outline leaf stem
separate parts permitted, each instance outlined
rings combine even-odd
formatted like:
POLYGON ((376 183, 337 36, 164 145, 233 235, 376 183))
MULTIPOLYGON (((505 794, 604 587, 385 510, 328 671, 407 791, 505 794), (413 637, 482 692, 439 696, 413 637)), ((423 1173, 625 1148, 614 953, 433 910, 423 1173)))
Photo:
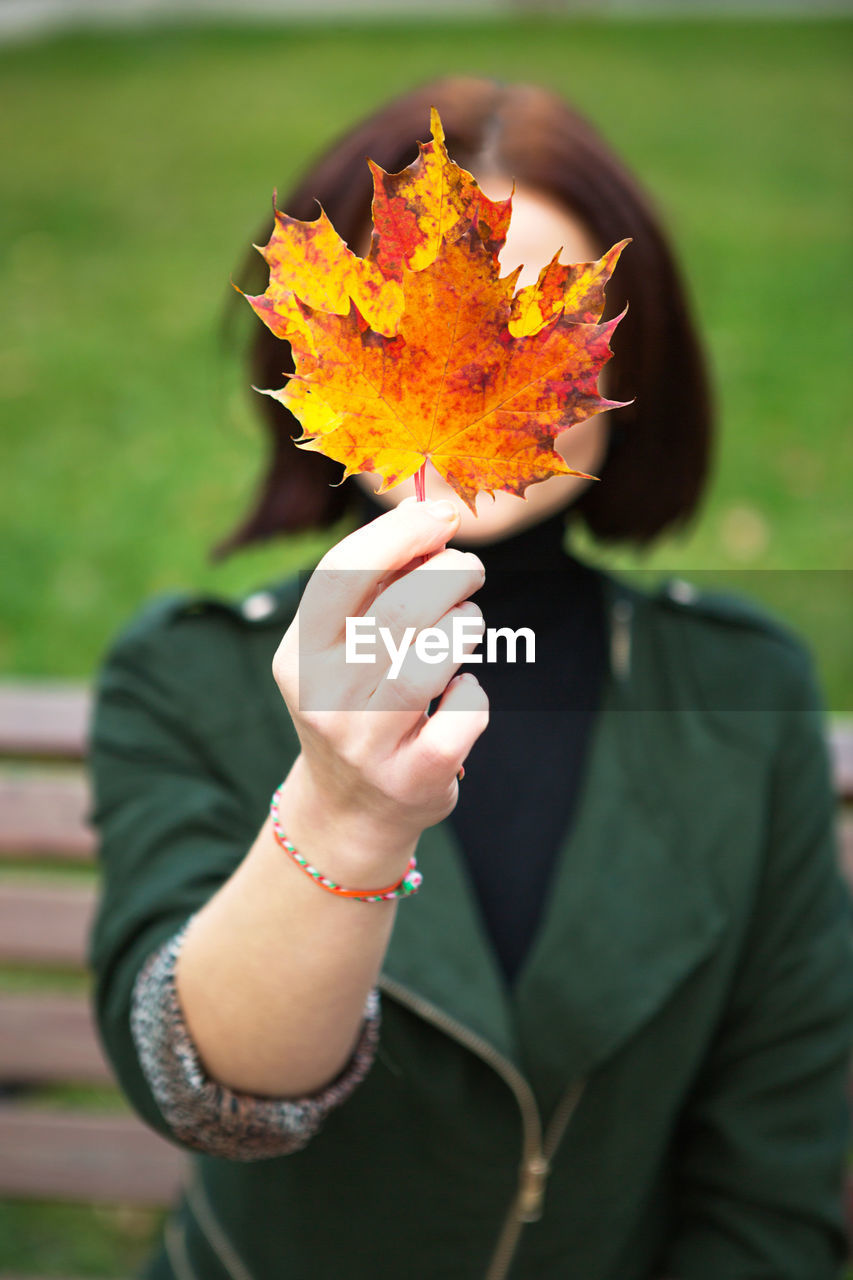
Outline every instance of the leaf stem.
MULTIPOLYGON (((422 502, 426 500, 425 491, 426 462, 425 460, 420 469, 415 475, 415 487, 417 500, 422 502)), ((416 568, 423 564, 430 558, 425 554, 416 558, 416 568)))

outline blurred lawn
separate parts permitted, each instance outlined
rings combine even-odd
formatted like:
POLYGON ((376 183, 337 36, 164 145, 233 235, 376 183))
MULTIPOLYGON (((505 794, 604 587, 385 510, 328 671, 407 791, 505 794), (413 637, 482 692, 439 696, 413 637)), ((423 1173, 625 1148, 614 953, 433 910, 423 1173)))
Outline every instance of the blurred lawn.
POLYGON ((70 1271, 81 1277, 104 1277, 113 1280, 134 1274, 151 1252, 151 1243, 158 1233, 164 1216, 163 1212, 129 1207, 106 1207, 0 1203, 0 1264, 24 1275, 31 1272, 44 1276, 67 1277, 70 1271))
MULTIPOLYGON (((354 118, 393 92, 436 74, 465 70, 541 81, 568 93, 594 119, 654 192, 673 230, 711 347, 724 427, 715 491, 690 539, 658 549, 650 563, 670 569, 851 569, 848 332, 844 325, 850 267, 847 202, 850 194, 849 59, 851 23, 544 21, 421 26, 178 31, 80 36, 0 50, 0 124, 5 192, 0 211, 0 277, 7 302, 0 317, 4 571, 0 672, 86 677, 115 629, 153 592, 185 586, 239 593, 307 561, 328 539, 273 545, 213 570, 206 550, 233 524, 250 499, 263 457, 246 374, 219 346, 218 327, 231 273, 269 209, 272 187, 283 190, 305 161, 354 118)), ((825 659, 832 706, 853 706, 850 638, 812 609, 805 578, 794 611, 801 626, 830 640, 825 659)))
MULTIPOLYGON (((269 209, 272 187, 284 190, 306 160, 354 118, 397 90, 438 74, 464 70, 544 82, 570 95, 594 119, 655 193, 679 247, 710 346, 718 383, 723 427, 715 490, 692 536, 661 548, 645 564, 678 571, 725 571, 730 584, 769 600, 818 642, 831 707, 853 708, 849 495, 850 459, 847 295, 851 269, 847 206, 851 188, 848 72, 852 23, 531 22, 442 26, 218 30, 77 37, 0 50, 0 121, 5 196, 0 205, 0 370, 3 579, 0 615, 0 673, 87 677, 112 634, 148 595, 177 586, 240 593, 310 561, 337 533, 245 554, 213 570, 206 551, 234 523, 249 501, 263 459, 245 372, 219 345, 218 328, 232 273, 269 209)), ((135 1266, 158 1217, 128 1210, 6 1205, 0 1207, 3 1265, 55 1274, 125 1275, 135 1266)))

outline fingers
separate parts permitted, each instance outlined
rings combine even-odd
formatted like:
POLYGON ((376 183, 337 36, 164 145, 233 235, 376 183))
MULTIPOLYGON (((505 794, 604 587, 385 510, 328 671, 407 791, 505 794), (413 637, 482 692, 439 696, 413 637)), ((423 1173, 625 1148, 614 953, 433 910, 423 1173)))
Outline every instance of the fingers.
POLYGON ((452 504, 411 502, 387 512, 341 541, 322 558, 304 591, 298 612, 280 645, 273 663, 274 675, 291 714, 305 754, 328 790, 329 803, 349 812, 355 805, 409 828, 430 826, 453 806, 458 769, 488 721, 488 700, 475 678, 452 678, 481 641, 485 624, 477 604, 466 598, 482 585, 485 571, 477 557, 446 546, 458 527, 459 513, 452 504), (425 715, 431 700, 441 699, 433 717, 425 715))
POLYGON ((382 590, 369 607, 370 616, 374 618, 377 631, 382 626, 396 634, 403 632, 406 627, 414 627, 416 633, 424 628, 435 626, 449 610, 481 587, 485 579, 485 571, 481 561, 475 554, 454 549, 444 549, 382 590))
POLYGON ((455 778, 460 767, 477 739, 487 727, 489 719, 489 704, 487 695, 473 674, 466 671, 450 682, 436 710, 413 740, 400 750, 404 760, 426 781, 438 786, 443 779, 449 785, 455 778))
POLYGON ((315 647, 327 647, 341 640, 347 616, 358 616, 376 596, 379 585, 389 574, 406 566, 417 556, 428 555, 444 546, 458 527, 461 512, 449 501, 431 502, 406 501, 345 537, 322 557, 303 592, 298 612, 302 643, 315 647))
POLYGON ((419 632, 415 644, 411 643, 414 629, 410 626, 401 640, 410 642, 405 650, 400 642, 395 649, 393 635, 386 636, 385 643, 389 651, 380 669, 382 677, 377 683, 366 707, 374 711, 395 711, 409 714, 401 717, 399 734, 407 733, 423 715, 432 699, 441 694, 466 657, 471 654, 482 638, 485 622, 479 607, 472 601, 465 601, 450 610, 432 626, 419 632))

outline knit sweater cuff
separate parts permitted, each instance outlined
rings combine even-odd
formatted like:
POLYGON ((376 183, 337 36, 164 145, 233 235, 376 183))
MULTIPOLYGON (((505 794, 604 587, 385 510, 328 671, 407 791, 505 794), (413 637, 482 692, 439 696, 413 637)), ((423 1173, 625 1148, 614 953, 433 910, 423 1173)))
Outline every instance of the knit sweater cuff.
POLYGON ((210 1155, 243 1162, 286 1155, 303 1148, 316 1133, 329 1112, 344 1102, 367 1074, 377 1053, 380 1022, 379 989, 373 988, 367 996, 361 1033, 350 1059, 336 1079, 315 1094, 294 1098, 268 1098, 235 1092, 207 1077, 178 1002, 174 968, 192 916, 176 934, 151 956, 140 971, 134 985, 130 1022, 132 1033, 143 1072, 159 1108, 177 1141, 210 1155))

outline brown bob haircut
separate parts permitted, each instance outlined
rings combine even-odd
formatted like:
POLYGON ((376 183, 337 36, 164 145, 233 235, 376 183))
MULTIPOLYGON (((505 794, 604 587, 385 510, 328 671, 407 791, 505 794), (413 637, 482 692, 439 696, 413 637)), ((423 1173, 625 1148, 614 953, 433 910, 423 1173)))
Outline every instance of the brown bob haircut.
MULTIPOLYGON (((478 78, 447 78, 420 87, 388 103, 327 150, 279 206, 290 215, 307 222, 317 217, 319 201, 342 238, 357 249, 371 223, 372 180, 366 160, 368 156, 389 172, 400 172, 417 158, 416 139, 428 140, 430 106, 439 108, 451 159, 474 172, 495 171, 553 197, 585 224, 601 252, 623 237, 633 238, 608 288, 608 315, 617 314, 629 300, 629 309, 614 336, 607 395, 633 405, 613 412, 609 448, 601 473, 604 483, 590 485, 572 506, 599 540, 646 544, 666 529, 683 525, 696 509, 708 474, 712 432, 712 410, 706 367, 677 266, 659 220, 644 193, 590 124, 558 96, 540 87, 502 84, 478 78)), ((356 496, 352 479, 340 485, 340 464, 292 444, 302 427, 276 400, 262 397, 270 443, 269 462, 254 504, 246 519, 213 553, 218 556, 273 535, 332 525, 349 510, 356 496)), ((257 387, 278 388, 293 367, 289 347, 260 323, 250 353, 252 381, 257 387)), ((264 293, 268 269, 254 250, 237 278, 247 293, 264 293)), ((272 219, 256 240, 265 244, 272 232, 272 219)))

